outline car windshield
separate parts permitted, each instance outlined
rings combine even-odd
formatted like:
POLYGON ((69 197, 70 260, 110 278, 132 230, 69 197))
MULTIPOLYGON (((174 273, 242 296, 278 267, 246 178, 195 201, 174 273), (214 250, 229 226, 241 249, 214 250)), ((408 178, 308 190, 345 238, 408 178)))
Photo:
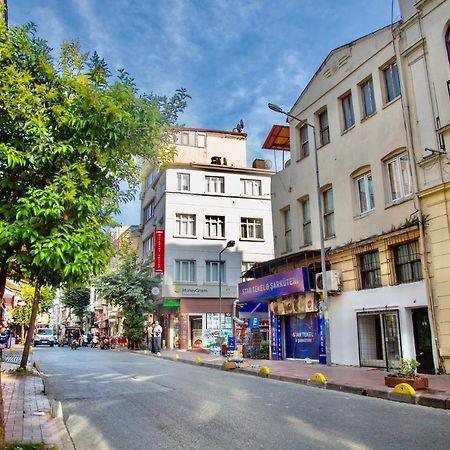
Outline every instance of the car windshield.
POLYGON ((37 329, 37 334, 40 335, 53 335, 53 333, 52 329, 39 329, 38 331, 37 329))

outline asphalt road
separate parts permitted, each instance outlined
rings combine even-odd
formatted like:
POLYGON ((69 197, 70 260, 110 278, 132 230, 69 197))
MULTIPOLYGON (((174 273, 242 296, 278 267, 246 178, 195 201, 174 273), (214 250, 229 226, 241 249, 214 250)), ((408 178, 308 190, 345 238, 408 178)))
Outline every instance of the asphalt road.
POLYGON ((196 366, 160 359, 149 355, 84 348, 76 350, 56 348, 37 348, 34 354, 46 376, 48 395, 62 402, 65 422, 77 450, 211 449, 343 449, 354 450, 389 449, 430 449, 448 450, 450 446, 450 411, 423 407, 359 396, 196 366))

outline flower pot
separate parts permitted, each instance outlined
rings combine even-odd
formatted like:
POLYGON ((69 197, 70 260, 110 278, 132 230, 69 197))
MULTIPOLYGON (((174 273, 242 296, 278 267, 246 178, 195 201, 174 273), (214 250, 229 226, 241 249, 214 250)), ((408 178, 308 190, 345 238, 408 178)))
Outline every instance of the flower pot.
POLYGON ((407 377, 403 377, 396 375, 386 375, 385 378, 385 385, 390 387, 394 387, 398 384, 402 383, 406 383, 412 386, 415 390, 426 389, 428 388, 428 378, 423 376, 418 376, 409 378, 407 377))

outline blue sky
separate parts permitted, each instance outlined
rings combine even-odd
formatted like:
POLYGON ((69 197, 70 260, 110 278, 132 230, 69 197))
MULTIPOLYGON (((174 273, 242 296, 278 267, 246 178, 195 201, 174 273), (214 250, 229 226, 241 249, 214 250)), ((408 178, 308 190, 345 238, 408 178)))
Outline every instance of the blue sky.
MULTIPOLYGON (((397 0, 190 0, 10 0, 8 4, 10 25, 22 24, 32 20, 38 27, 38 35, 48 41, 56 51, 63 40, 78 40, 83 50, 91 53, 95 50, 106 60, 112 72, 122 67, 133 76, 139 89, 144 92, 171 96, 178 87, 185 87, 193 98, 179 122, 191 127, 231 130, 243 118, 247 135, 248 164, 256 158, 273 159, 273 153, 260 149, 273 123, 284 123, 283 117, 267 109, 267 102, 279 104, 286 110, 290 109, 302 90, 331 50, 390 23, 392 3, 394 21, 399 19, 397 0)), ((123 206, 121 220, 125 224, 139 224, 139 206, 135 203, 123 206)))

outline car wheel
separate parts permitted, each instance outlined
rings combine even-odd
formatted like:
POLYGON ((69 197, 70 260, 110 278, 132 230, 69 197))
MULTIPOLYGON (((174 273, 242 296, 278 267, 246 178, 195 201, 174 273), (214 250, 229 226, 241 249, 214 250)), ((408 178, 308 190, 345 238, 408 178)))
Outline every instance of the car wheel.
POLYGON ((54 344, 50 344, 50 347, 54 347, 54 344))

